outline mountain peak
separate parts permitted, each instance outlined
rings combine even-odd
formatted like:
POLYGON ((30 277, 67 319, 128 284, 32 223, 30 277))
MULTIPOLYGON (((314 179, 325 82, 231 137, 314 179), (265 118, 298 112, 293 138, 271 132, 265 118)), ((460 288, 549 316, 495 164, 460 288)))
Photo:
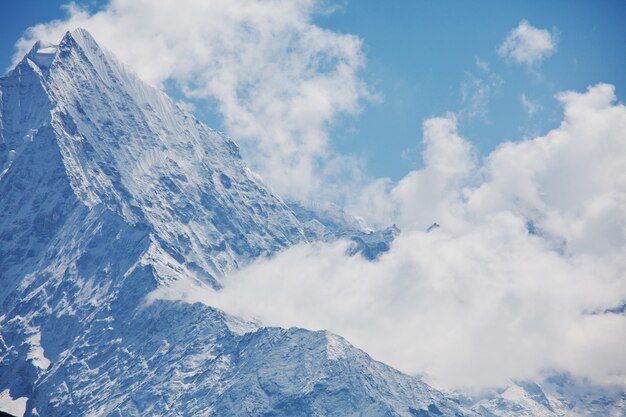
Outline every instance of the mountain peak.
POLYGON ((57 53, 57 49, 58 45, 55 45, 49 42, 38 40, 33 46, 27 56, 30 60, 37 64, 41 68, 49 68, 57 53))
POLYGON ((106 56, 107 59, 112 60, 118 60, 113 55, 108 53, 102 48, 91 34, 86 30, 82 28, 78 28, 67 32, 59 44, 59 48, 62 50, 66 50, 74 48, 79 48, 86 58, 90 60, 92 63, 106 56))
POLYGON ((71 31, 68 30, 58 45, 45 40, 38 40, 33 46, 26 56, 42 70, 46 70, 50 68, 59 51, 67 51, 72 48, 78 47, 91 59, 102 50, 91 34, 86 30, 82 28, 77 28, 71 31))
MULTIPOLYGON (((305 239, 303 228, 289 208, 247 168, 232 140, 200 123, 178 106, 161 91, 143 82, 111 53, 100 46, 85 29, 77 29, 67 33, 57 45, 42 41, 36 43, 27 57, 33 71, 20 67, 0 80, 0 114, 3 118, 0 131, 5 143, 0 152, 0 191, 10 189, 18 176, 33 176, 32 164, 44 166, 38 159, 55 159, 65 178, 58 177, 59 187, 67 182, 77 203, 90 209, 104 208, 118 215, 131 226, 142 227, 150 232, 155 243, 154 250, 182 264, 179 272, 219 288, 219 275, 261 255, 268 255, 283 247, 305 239)), ((54 194, 57 190, 36 188, 34 183, 23 185, 42 201, 47 199, 43 192, 54 194)), ((41 171, 41 182, 51 174, 41 171)), ((7 208, 7 215, 18 208, 7 208)))
POLYGON ((64 40, 71 38, 75 40, 79 44, 83 47, 87 45, 98 45, 91 33, 85 29, 79 27, 71 31, 67 31, 63 39, 64 40))
POLYGON ((224 273, 307 239, 303 225, 290 208, 247 168, 232 140, 198 122, 159 90, 144 83, 82 29, 67 33, 57 46, 39 41, 21 65, 0 81, 0 165, 0 395, 27 399, 24 415, 168 415, 174 409, 185 415, 290 415, 339 416, 356 414, 406 416, 432 409, 444 416, 460 415, 458 405, 420 381, 378 363, 338 338, 298 329, 258 328, 204 305, 169 301, 168 290, 185 299, 186 292, 219 290, 224 273), (374 379, 380 385, 369 388, 374 379))

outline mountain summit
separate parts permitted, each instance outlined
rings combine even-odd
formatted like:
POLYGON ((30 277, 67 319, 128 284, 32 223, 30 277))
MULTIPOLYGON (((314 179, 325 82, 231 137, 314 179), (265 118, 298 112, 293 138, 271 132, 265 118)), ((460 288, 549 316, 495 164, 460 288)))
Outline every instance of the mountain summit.
MULTIPOLYGON (((162 253, 174 259, 185 275, 208 280, 212 286, 219 287, 218 276, 250 259, 268 254, 304 239, 304 233, 293 213, 246 168, 234 143, 223 135, 209 129, 182 110, 161 92, 143 83, 107 52, 100 48, 87 31, 79 29, 66 35, 58 46, 38 42, 20 64, 4 80, 2 98, 2 129, 0 133, 4 156, 12 152, 11 161, 3 161, 7 169, 5 183, 12 184, 17 177, 34 176, 22 189, 5 190, 21 194, 12 198, 3 198, 3 202, 20 200, 21 211, 3 210, 7 214, 23 214, 27 222, 33 215, 45 217, 47 230, 37 238, 51 237, 62 224, 63 217, 75 207, 106 211, 128 224, 145 226, 149 238, 150 254, 162 253), (34 197, 40 193, 69 197, 44 203, 34 197), (56 167, 54 177, 42 167, 44 161, 56 167), (25 210, 26 205, 37 205, 31 210, 25 210), (55 180, 55 185, 40 182, 55 180)), ((20 223, 19 228, 22 233, 30 231, 20 223)), ((7 219, 17 225, 12 215, 7 219)))
POLYGON ((0 81, 0 408, 15 410, 26 416, 135 416, 144 415, 229 416, 255 415, 274 416, 469 416, 454 402, 416 378, 404 375, 374 360, 339 337, 326 332, 258 327, 201 304, 148 299, 153 290, 182 282, 218 290, 223 274, 248 262, 316 236, 242 161, 237 146, 229 138, 204 126, 158 90, 145 84, 100 46, 84 29, 67 33, 58 45, 38 42, 24 59, 0 81))

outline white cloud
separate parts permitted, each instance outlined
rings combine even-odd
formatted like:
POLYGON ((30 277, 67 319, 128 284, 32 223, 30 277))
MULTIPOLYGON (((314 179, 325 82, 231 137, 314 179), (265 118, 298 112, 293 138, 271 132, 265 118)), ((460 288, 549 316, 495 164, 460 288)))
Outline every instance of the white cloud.
POLYGON ((424 169, 411 172, 398 182, 391 190, 386 200, 395 207, 391 211, 397 215, 392 218, 403 228, 418 229, 424 229, 435 221, 449 223, 455 221, 456 202, 460 199, 459 191, 474 167, 474 151, 472 145, 457 134, 456 118, 451 113, 445 117, 428 119, 423 123, 424 147, 423 158, 425 165, 424 169))
POLYGON ((477 55, 475 58, 475 65, 480 69, 485 72, 490 72, 490 67, 488 63, 479 57, 477 55))
POLYGON ((364 216, 368 222, 378 226, 386 226, 394 222, 404 229, 417 229, 424 230, 435 221, 448 223, 455 222, 457 217, 455 211, 458 207, 457 203, 462 197, 462 186, 467 183, 475 168, 475 150, 472 144, 457 133, 457 119, 454 114, 449 113, 442 117, 427 119, 423 124, 423 147, 422 158, 425 165, 423 169, 410 172, 396 184, 385 178, 374 180, 364 186, 357 198, 349 201, 349 211, 364 216))
POLYGON ((524 108, 529 116, 532 116, 542 109, 542 106, 537 102, 528 99, 525 93, 524 93, 520 96, 520 100, 524 108))
MULTIPOLYGON (((149 0, 112 0, 103 10, 92 14, 74 5, 67 6, 68 18, 34 26, 17 42, 18 50, 14 60, 21 59, 37 38, 58 41, 67 30, 83 27, 91 32, 99 43, 111 50, 123 61, 128 64, 145 80, 158 86, 168 79, 174 80, 188 98, 212 99, 216 101, 227 131, 241 143, 245 154, 259 173, 283 195, 302 198, 321 192, 325 176, 336 174, 327 172, 328 165, 337 165, 329 151, 328 126, 339 114, 358 114, 361 101, 370 95, 358 74, 364 63, 361 40, 355 36, 333 32, 315 25, 313 18, 317 12, 324 12, 325 2, 321 0, 278 0, 256 1, 234 0, 169 0, 156 2, 149 0)), ((345 157, 338 157, 350 172, 359 164, 345 157)))
POLYGON ((612 250, 622 250, 625 246, 626 208, 626 124, 625 109, 622 104, 612 104, 616 99, 613 85, 600 84, 583 93, 564 92, 558 96, 565 109, 565 118, 558 129, 552 130, 545 136, 523 142, 502 144, 486 159, 485 170, 489 179, 471 192, 467 205, 476 213, 487 215, 504 210, 512 211, 536 223, 546 236, 552 236, 553 242, 562 242, 563 249, 572 252, 605 253, 612 250))
POLYGON ((522 20, 518 26, 512 30, 498 50, 498 54, 502 57, 521 64, 532 65, 553 54, 556 50, 558 41, 556 30, 551 33, 545 29, 538 29, 529 24, 526 20, 522 20))
POLYGON ((225 290, 204 300, 230 312, 260 319, 267 324, 332 329, 377 358, 408 372, 427 372, 434 381, 446 386, 477 387, 502 384, 511 378, 531 378, 546 369, 559 369, 600 382, 626 383, 626 315, 603 312, 626 302, 626 107, 615 103, 614 87, 600 84, 583 93, 565 93, 558 96, 566 112, 561 126, 536 139, 504 143, 479 165, 469 142, 458 134, 453 115, 424 122, 424 168, 411 173, 395 185, 386 179, 374 183, 368 193, 373 214, 396 220, 404 229, 390 251, 375 262, 345 256, 345 243, 296 246, 269 260, 262 260, 230 276, 225 290), (422 230, 435 219, 442 227, 428 234, 422 230))
POLYGON ((483 67, 484 61, 477 61, 477 66, 484 74, 477 75, 468 72, 461 84, 462 102, 464 106, 459 112, 459 117, 474 118, 479 117, 488 123, 487 115, 490 100, 500 89, 503 83, 503 79, 498 74, 490 72, 488 67, 483 67))
POLYGON ((295 247, 268 261, 264 260, 230 277, 231 283, 215 298, 209 298, 208 302, 233 313, 256 318, 267 324, 333 330, 373 356, 406 372, 427 372, 439 385, 474 387, 504 384, 511 378, 532 378, 545 368, 563 369, 601 381, 623 378, 625 354, 616 346, 624 346, 626 318, 620 315, 585 315, 584 311, 618 304, 625 291, 612 271, 596 259, 571 261, 548 250, 540 239, 526 235, 524 222, 510 214, 502 213, 468 233, 455 235, 442 231, 427 233, 416 231, 403 233, 395 243, 392 251, 373 264, 358 257, 347 258, 342 244, 295 247), (603 326, 602 330, 587 332, 594 325, 603 326))

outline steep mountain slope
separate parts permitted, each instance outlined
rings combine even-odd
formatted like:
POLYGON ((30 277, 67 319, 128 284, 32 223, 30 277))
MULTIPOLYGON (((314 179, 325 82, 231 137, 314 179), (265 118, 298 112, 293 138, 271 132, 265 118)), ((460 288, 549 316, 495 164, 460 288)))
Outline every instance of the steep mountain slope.
MULTIPOLYGON (((160 240, 159 245, 175 258, 185 257, 191 269, 206 271, 215 276, 236 266, 238 261, 269 253, 303 239, 303 231, 291 212, 276 196, 272 195, 244 165, 233 142, 204 126, 182 111, 160 92, 144 84, 98 46, 85 31, 77 30, 70 36, 66 36, 58 47, 53 65, 48 56, 43 63, 38 59, 40 46, 36 44, 32 51, 7 78, 4 84, 2 138, 8 148, 16 150, 12 156, 17 162, 26 149, 32 154, 37 142, 50 130, 59 153, 74 196, 82 205, 91 208, 100 204, 119 215, 129 224, 146 223, 160 240)), ((12 166, 5 175, 14 177, 21 174, 12 166)), ((44 158, 49 152, 38 148, 44 158)))
POLYGON ((473 415, 418 379, 409 377, 375 361, 334 334, 294 329, 260 328, 203 305, 149 299, 149 295, 157 289, 180 281, 219 290, 221 275, 251 260, 313 237, 289 208, 246 168, 233 142, 199 123, 157 90, 142 83, 96 43, 84 29, 68 33, 58 45, 38 43, 23 61, 0 81, 0 395, 26 402, 25 415, 58 416, 218 415, 313 416, 452 416, 473 415))

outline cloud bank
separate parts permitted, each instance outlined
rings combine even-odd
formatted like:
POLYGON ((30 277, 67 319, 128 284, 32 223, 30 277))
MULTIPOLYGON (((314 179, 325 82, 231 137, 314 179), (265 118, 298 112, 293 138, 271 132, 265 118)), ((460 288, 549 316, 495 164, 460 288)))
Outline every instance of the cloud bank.
POLYGON ((263 260, 231 275, 222 291, 203 300, 232 313, 258 319, 267 324, 333 330, 380 360, 409 373, 426 372, 434 382, 447 387, 481 387, 505 384, 510 378, 533 378, 545 369, 564 370, 600 383, 626 383, 626 316, 614 310, 626 303, 626 123, 626 107, 615 103, 614 87, 600 83, 583 93, 568 92, 558 95, 566 113, 560 127, 532 140, 504 143, 480 162, 470 142, 458 134, 452 114, 424 122, 425 168, 407 174, 398 184, 374 184, 361 207, 372 207, 371 215, 395 221, 404 229, 389 251, 376 262, 345 256, 346 242, 297 246, 267 260, 263 260), (443 227, 428 233, 422 231, 435 220, 443 227))
POLYGON ((520 64, 531 65, 538 63, 545 58, 553 54, 556 50, 558 41, 556 32, 551 33, 547 30, 534 27, 525 20, 522 20, 518 26, 512 30, 503 43, 498 49, 498 54, 502 57, 520 64))
POLYGON ((257 1, 235 0, 168 0, 155 2, 150 0, 111 0, 102 11, 91 13, 72 4, 67 6, 68 18, 41 24, 28 29, 18 43, 14 61, 20 60, 37 39, 59 41, 67 30, 82 27, 91 32, 100 44, 111 50, 124 62, 131 66, 141 78, 157 86, 162 86, 166 80, 173 80, 188 99, 207 99, 215 103, 228 133, 243 145, 244 154, 258 172, 282 195, 303 199, 328 191, 324 186, 325 178, 358 174, 358 163, 352 159, 329 152, 328 127, 337 116, 359 113, 361 102, 372 97, 358 75, 365 61, 360 38, 356 36, 329 31, 314 24, 313 19, 317 14, 327 12, 324 0, 277 0, 257 1))

